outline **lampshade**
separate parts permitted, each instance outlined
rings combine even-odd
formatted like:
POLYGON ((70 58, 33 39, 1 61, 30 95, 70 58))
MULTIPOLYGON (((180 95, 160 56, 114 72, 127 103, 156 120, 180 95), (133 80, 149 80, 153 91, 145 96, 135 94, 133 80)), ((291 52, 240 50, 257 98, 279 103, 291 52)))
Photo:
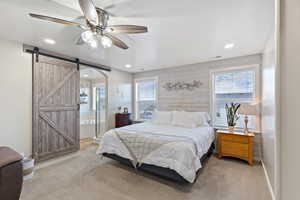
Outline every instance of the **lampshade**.
POLYGON ((241 104, 241 105, 238 111, 240 113, 238 114, 249 115, 258 115, 257 105, 241 104))

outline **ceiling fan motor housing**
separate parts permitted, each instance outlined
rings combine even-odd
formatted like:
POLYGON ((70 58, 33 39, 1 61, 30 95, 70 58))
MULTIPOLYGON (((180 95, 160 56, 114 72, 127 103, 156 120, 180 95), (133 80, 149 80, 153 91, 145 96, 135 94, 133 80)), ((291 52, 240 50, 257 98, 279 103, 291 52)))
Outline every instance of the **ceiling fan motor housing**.
POLYGON ((105 29, 106 26, 107 28, 107 23, 109 19, 109 14, 104 10, 100 8, 96 8, 98 15, 99 22, 98 26, 103 27, 105 29))

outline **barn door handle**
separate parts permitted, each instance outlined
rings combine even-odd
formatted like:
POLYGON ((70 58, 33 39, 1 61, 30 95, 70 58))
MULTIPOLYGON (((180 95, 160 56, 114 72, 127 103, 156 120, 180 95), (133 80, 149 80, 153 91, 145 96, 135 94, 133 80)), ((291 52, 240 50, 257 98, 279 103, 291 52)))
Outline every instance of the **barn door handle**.
POLYGON ((77 110, 80 111, 80 104, 78 102, 77 106, 77 110))

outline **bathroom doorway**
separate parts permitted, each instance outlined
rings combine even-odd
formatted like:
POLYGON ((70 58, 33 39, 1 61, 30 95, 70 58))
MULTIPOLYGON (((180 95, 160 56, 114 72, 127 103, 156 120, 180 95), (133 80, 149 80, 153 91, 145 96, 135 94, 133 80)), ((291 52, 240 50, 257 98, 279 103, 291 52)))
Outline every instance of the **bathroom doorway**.
POLYGON ((81 66, 80 69, 80 137, 81 141, 91 141, 99 142, 99 141, 107 128, 107 105, 108 101, 107 94, 107 75, 103 72, 99 70, 93 68, 81 66))

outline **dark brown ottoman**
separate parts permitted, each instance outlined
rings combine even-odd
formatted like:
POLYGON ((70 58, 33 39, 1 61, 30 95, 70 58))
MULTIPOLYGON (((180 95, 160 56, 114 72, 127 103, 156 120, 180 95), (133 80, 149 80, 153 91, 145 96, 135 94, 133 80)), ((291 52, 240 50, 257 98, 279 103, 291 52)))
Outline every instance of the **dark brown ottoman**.
POLYGON ((19 200, 22 188, 23 180, 23 172, 21 160, 22 160, 22 156, 18 153, 11 149, 7 147, 0 147, 0 199, 3 200, 19 200))

